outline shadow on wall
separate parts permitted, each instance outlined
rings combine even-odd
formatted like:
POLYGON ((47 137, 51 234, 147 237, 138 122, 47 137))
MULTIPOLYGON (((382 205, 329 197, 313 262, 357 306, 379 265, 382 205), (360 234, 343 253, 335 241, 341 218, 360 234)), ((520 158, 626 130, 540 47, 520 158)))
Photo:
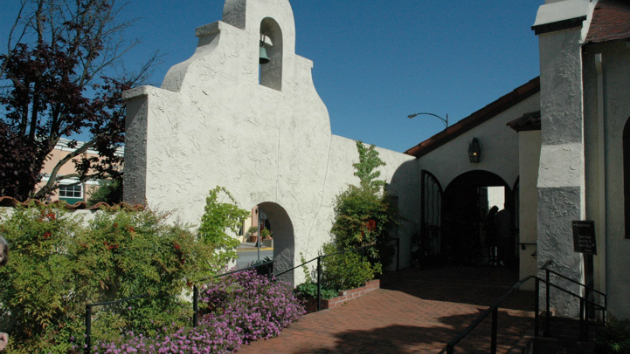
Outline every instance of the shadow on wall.
MULTIPOLYGON (((257 205, 266 214, 273 231, 274 249, 274 270, 275 274, 285 271, 294 267, 295 239, 293 224, 288 214, 284 208, 278 204, 273 202, 264 202, 257 205)), ((285 275, 278 279, 287 282, 294 286, 293 272, 290 272, 285 275)))
MULTIPOLYGON (((411 266, 411 243, 413 234, 419 231, 420 219, 420 195, 421 191, 420 174, 420 170, 418 166, 418 160, 411 160, 402 164, 395 172, 386 188, 388 193, 392 196, 397 197, 397 204, 400 214, 399 225, 396 229, 392 231, 394 237, 400 238, 400 254, 396 255, 399 260, 401 269, 411 266)), ((393 265, 395 267, 396 258, 393 265)))

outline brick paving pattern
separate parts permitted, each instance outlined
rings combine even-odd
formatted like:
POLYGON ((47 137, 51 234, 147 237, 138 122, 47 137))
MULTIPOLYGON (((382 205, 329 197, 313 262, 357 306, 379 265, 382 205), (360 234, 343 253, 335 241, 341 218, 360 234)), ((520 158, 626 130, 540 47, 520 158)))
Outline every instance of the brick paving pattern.
MULTIPOLYGON (((383 280, 383 288, 351 301, 338 308, 309 314, 287 328, 276 338, 254 342, 240 349, 239 354, 268 353, 423 353, 439 353, 445 348, 448 341, 466 327, 482 312, 505 293, 518 279, 514 273, 502 268, 474 268, 451 267, 439 269, 427 270, 408 269, 394 274, 383 280)), ((518 341, 529 327, 533 326, 533 292, 519 291, 507 299, 499 315, 498 353, 507 353, 518 341)), ((489 353, 491 321, 489 317, 477 327, 469 337, 462 341, 457 349, 457 353, 489 353)))

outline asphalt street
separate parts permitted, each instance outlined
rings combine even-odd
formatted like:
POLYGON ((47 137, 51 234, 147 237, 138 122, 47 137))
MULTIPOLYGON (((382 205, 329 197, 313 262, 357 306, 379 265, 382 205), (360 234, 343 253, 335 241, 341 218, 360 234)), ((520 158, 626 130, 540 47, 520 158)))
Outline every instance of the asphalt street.
MULTIPOLYGON (((238 249, 238 258, 236 262, 236 268, 241 269, 246 267, 250 265, 252 261, 258 260, 258 253, 257 249, 252 247, 247 249, 238 249)), ((260 254, 260 259, 264 259, 266 256, 273 260, 273 249, 265 248, 266 249, 261 249, 260 254)))

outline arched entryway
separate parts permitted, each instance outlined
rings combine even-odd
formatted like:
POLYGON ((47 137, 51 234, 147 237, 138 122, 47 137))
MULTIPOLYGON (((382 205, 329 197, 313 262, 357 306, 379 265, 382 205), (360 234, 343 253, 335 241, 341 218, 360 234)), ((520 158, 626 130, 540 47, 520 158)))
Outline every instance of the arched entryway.
MULTIPOLYGON (((258 205, 258 210, 262 211, 266 217, 266 223, 273 233, 273 245, 274 273, 279 273, 294 267, 295 239, 294 230, 291 219, 285 209, 277 203, 269 202, 265 202, 258 205)), ((282 280, 293 284, 293 273, 291 272, 286 276, 279 278, 282 280)))
MULTIPOLYGON (((507 208, 509 213, 514 217, 514 196, 512 188, 499 176, 491 172, 479 170, 464 173, 455 178, 444 191, 442 210, 442 236, 444 261, 454 265, 484 265, 490 262, 490 248, 486 239, 486 220, 489 210, 495 205, 500 210, 507 208)), ((501 249, 501 255, 505 255, 504 264, 510 266, 518 266, 516 251, 516 238, 514 234, 505 241, 505 250, 501 249)), ((513 222, 509 229, 514 230, 513 222)))

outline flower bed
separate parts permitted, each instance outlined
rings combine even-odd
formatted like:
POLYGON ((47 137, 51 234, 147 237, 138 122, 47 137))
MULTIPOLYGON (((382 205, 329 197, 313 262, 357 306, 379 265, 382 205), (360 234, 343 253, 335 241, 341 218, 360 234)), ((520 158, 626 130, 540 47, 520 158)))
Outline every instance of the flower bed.
POLYGON ((205 309, 201 314, 200 326, 196 328, 165 328, 160 335, 150 338, 130 333, 116 342, 100 342, 96 347, 94 352, 107 354, 112 353, 217 353, 225 354, 234 352, 242 345, 257 340, 275 337, 287 326, 301 317, 305 312, 303 307, 292 292, 292 288, 286 283, 269 281, 266 276, 258 275, 255 270, 249 270, 227 276, 203 287, 201 303, 205 309))
MULTIPOLYGON (((358 288, 347 290, 339 291, 339 296, 328 299, 321 299, 321 309, 331 309, 336 308, 342 305, 346 302, 360 297, 364 295, 379 289, 380 287, 380 279, 377 279, 366 282, 364 286, 358 288)), ((307 313, 317 312, 317 299, 312 297, 305 300, 305 304, 307 313)))
POLYGON ((380 287, 380 279, 376 279, 367 282, 363 287, 361 287, 349 290, 344 290, 339 292, 339 296, 329 299, 322 300, 321 309, 332 309, 340 306, 346 302, 360 297, 364 295, 379 289, 380 287))

